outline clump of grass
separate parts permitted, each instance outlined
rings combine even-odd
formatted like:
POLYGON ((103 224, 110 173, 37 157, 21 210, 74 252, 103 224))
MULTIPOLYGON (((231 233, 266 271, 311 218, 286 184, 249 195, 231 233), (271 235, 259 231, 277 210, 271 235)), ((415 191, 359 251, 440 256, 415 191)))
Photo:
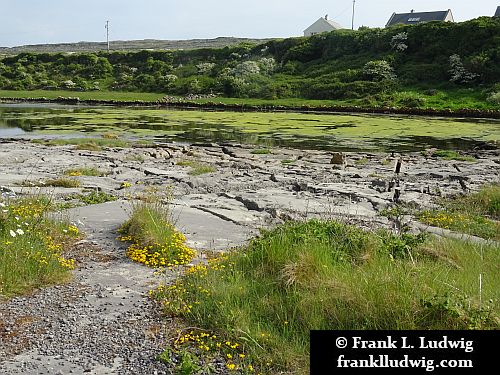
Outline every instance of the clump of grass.
POLYGON ((111 147, 126 148, 130 147, 134 144, 125 140, 110 138, 112 139, 104 138, 69 138, 67 139, 57 139, 49 140, 37 141, 37 143, 41 143, 50 146, 75 145, 77 149, 82 149, 96 151, 100 151, 104 147, 111 147))
POLYGON ((264 149, 255 149, 251 151, 251 154, 260 155, 272 154, 271 150, 263 148, 264 149))
POLYGON ((136 145, 139 145, 143 147, 151 147, 155 146, 155 145, 154 141, 149 140, 145 139, 140 139, 135 142, 136 145))
POLYGON ((84 167, 80 168, 72 168, 65 171, 64 170, 64 174, 71 177, 72 176, 93 176, 98 177, 105 176, 107 173, 100 170, 96 168, 90 167, 84 167))
POLYGON ((364 157, 359 159, 358 159, 354 162, 355 164, 360 166, 365 165, 369 162, 368 158, 364 157))
POLYGON ((176 162, 176 165, 183 167, 191 167, 196 166, 197 162, 193 160, 184 159, 176 162))
POLYGON ((54 187, 73 188, 77 188, 81 186, 80 181, 74 179, 63 177, 59 177, 61 178, 48 179, 44 181, 25 181, 22 183, 24 186, 43 187, 54 187))
POLYGON ((117 200, 118 198, 116 196, 100 191, 92 191, 92 192, 86 195, 79 195, 78 199, 83 203, 87 205, 99 204, 117 200))
POLYGON ((458 198, 449 202, 450 207, 456 210, 463 211, 474 212, 479 215, 485 216, 497 221, 500 221, 500 184, 496 183, 497 184, 489 184, 484 186, 476 193, 461 197, 458 198))
POLYGON ((85 143, 79 144, 74 147, 78 150, 83 150, 92 151, 99 152, 97 151, 102 151, 102 147, 93 142, 87 142, 85 143))
POLYGON ((181 160, 176 163, 178 165, 184 167, 189 167, 191 168, 188 174, 193 176, 197 176, 209 173, 213 173, 217 171, 217 170, 214 166, 194 160, 190 160, 186 159, 185 160, 181 160))
POLYGON ((459 152, 451 150, 437 150, 432 153, 433 158, 434 157, 438 157, 442 158, 446 160, 453 160, 462 161, 475 162, 476 160, 475 158, 468 156, 464 156, 459 153, 459 152))
POLYGON ((110 132, 109 132, 102 134, 102 137, 105 139, 119 139, 119 138, 118 134, 110 132))
POLYGON ((65 281, 69 276, 68 271, 74 268, 74 260, 66 258, 63 254, 65 249, 79 237, 79 230, 74 226, 64 222, 58 222, 48 218, 47 213, 51 207, 50 200, 43 197, 38 197, 18 200, 0 201, 0 295, 9 296, 25 293, 40 287, 65 281))
POLYGON ((213 166, 206 164, 201 164, 194 166, 188 173, 188 174, 193 176, 197 176, 210 173, 214 173, 218 170, 213 166))
POLYGON ((162 302, 167 316, 182 316, 190 327, 198 327, 208 335, 195 340, 185 339, 196 353, 200 344, 204 348, 200 351, 223 353, 227 366, 243 371, 250 362, 259 372, 308 374, 310 330, 377 329, 469 329, 473 328, 494 329, 497 325, 499 315, 497 290, 500 286, 500 277, 497 265, 500 260, 498 249, 458 241, 432 239, 408 234, 397 236, 387 232, 366 232, 356 227, 336 222, 313 221, 301 223, 288 223, 271 231, 266 231, 241 252, 234 252, 188 269, 184 277, 172 285, 161 286, 152 296, 162 302), (225 355, 225 339, 238 344, 238 351, 244 355, 244 360, 225 355), (477 280, 480 273, 486 276, 480 296, 477 280), (492 299, 493 303, 478 303, 492 299))
POLYGON ((77 179, 63 178, 57 178, 53 179, 49 179, 44 182, 44 186, 58 187, 69 188, 77 188, 81 186, 80 181, 76 180, 77 179))
POLYGON ((125 159, 125 160, 130 161, 136 161, 140 163, 143 163, 145 160, 145 156, 142 154, 134 154, 132 155, 127 155, 125 159))
POLYGON ((174 225, 168 208, 168 204, 163 204, 159 199, 148 197, 133 204, 133 208, 129 220, 122 227, 120 231, 123 235, 121 238, 122 241, 132 242, 127 251, 127 255, 133 260, 151 267, 173 267, 189 263, 195 255, 195 251, 185 244, 186 237, 177 230, 174 225))
POLYGON ((296 160, 290 159, 283 159, 285 160, 281 160, 281 164, 286 165, 292 164, 296 162, 296 160))
POLYGON ((427 210, 417 214, 417 218, 423 222, 430 225, 474 235, 488 239, 500 239, 500 184, 493 184, 482 187, 477 193, 464 196, 456 197, 455 199, 447 200, 443 199, 438 202, 444 209, 427 210))

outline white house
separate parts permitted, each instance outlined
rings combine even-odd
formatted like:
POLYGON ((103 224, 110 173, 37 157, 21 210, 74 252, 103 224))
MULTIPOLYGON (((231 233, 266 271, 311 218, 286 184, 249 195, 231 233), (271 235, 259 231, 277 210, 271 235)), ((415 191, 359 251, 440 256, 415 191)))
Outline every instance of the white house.
POLYGON ((340 29, 344 28, 339 24, 333 21, 328 19, 328 15, 326 15, 323 19, 323 17, 319 19, 305 30, 304 31, 304 36, 311 36, 325 32, 329 32, 340 29))

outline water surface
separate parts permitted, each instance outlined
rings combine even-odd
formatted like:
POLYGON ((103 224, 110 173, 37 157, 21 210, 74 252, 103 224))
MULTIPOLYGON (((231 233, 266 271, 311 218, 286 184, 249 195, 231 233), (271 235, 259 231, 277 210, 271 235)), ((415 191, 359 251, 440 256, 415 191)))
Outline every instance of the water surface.
POLYGON ((200 142, 233 142, 307 149, 364 151, 416 151, 431 147, 467 150, 480 147, 494 147, 500 139, 500 120, 433 118, 389 115, 272 113, 244 112, 189 111, 148 108, 70 106, 47 104, 1 104, 0 109, 0 137, 26 136, 35 137, 99 137, 106 133, 115 133, 121 137, 133 139, 144 138, 159 141, 200 142))

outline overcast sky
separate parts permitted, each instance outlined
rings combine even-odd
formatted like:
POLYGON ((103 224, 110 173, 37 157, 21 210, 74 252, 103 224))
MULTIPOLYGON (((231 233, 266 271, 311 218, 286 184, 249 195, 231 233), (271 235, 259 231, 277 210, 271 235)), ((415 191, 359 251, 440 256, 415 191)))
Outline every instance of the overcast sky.
MULTIPOLYGON (((212 38, 222 36, 261 38, 299 36, 305 28, 325 14, 345 27, 351 27, 352 0, 145 0, 0 0, 0 46, 11 46, 31 44, 88 41, 101 41, 105 39, 105 21, 109 19, 111 23, 111 40, 212 38)), ((462 21, 484 15, 492 16, 500 0, 413 0, 356 0, 355 26, 383 27, 393 12, 426 11, 452 9, 455 21, 462 21)))

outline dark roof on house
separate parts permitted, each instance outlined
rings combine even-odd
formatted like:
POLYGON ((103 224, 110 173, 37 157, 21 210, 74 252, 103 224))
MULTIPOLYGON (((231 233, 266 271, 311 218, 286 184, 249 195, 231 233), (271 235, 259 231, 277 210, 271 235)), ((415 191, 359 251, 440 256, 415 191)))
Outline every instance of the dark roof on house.
POLYGON ((398 13, 393 13, 393 14, 386 25, 386 27, 391 26, 397 24, 416 24, 425 22, 436 21, 445 21, 449 14, 453 20, 450 9, 449 9, 445 11, 421 12, 415 12, 396 14, 398 13))
POLYGON ((496 17, 500 17, 500 6, 498 6, 496 10, 496 12, 494 16, 496 17))

